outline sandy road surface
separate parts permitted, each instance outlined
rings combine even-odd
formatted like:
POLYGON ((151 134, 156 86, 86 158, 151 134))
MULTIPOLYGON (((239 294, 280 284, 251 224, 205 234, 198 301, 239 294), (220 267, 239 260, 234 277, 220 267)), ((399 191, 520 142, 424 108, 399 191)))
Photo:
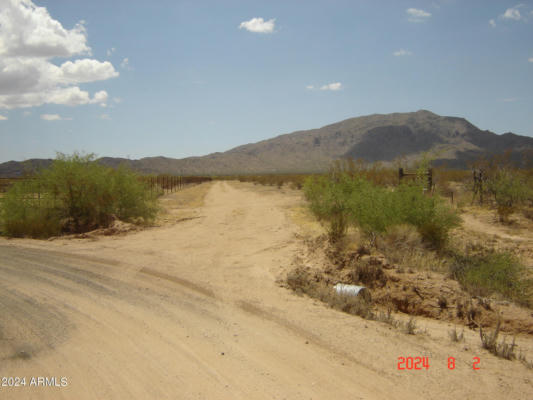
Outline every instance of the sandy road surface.
POLYGON ((297 194, 281 194, 247 185, 218 182, 213 184, 197 217, 174 224, 117 237, 103 237, 96 241, 63 239, 50 242, 19 240, 0 240, 0 377, 26 377, 26 387, 0 387, 0 399, 412 399, 531 399, 533 394, 533 373, 517 362, 498 360, 479 348, 479 339, 468 331, 466 343, 451 343, 447 337, 448 325, 432 321, 418 322, 429 334, 410 336, 399 333, 380 323, 362 320, 327 308, 309 299, 295 296, 275 282, 303 247, 296 235, 298 229, 287 216, 287 209, 300 201, 297 194), (419 371, 397 371, 397 356, 429 356, 431 369, 419 371), (29 387, 31 377, 67 378, 66 387, 29 387), (472 365, 473 356, 480 356, 482 369, 474 372, 472 365), (448 356, 456 357, 456 370, 447 370, 448 356))

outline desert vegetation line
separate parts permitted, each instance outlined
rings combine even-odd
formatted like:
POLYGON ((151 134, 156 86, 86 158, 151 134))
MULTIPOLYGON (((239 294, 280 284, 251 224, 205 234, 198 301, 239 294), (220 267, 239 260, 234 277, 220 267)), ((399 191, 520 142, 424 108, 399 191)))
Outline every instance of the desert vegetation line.
POLYGON ((157 198, 161 194, 179 189, 189 184, 198 183, 211 179, 210 177, 142 176, 122 165, 116 169, 104 166, 95 161, 94 154, 84 155, 76 153, 72 155, 59 154, 50 167, 28 178, 12 180, 7 190, 0 199, 0 232, 11 237, 25 237, 43 238, 66 233, 79 233, 107 227, 116 219, 137 224, 147 224, 153 221, 158 211, 157 198))

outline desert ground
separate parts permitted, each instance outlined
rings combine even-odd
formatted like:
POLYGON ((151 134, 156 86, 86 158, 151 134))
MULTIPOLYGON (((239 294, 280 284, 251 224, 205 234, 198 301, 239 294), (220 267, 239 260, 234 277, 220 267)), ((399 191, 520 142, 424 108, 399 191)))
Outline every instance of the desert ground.
MULTIPOLYGON (((321 303, 304 296, 298 296, 280 284, 296 259, 305 253, 303 238, 312 230, 294 218, 294 211, 304 204, 300 191, 233 182, 215 182, 199 185, 165 196, 161 201, 165 211, 155 227, 110 235, 98 234, 44 241, 25 239, 0 240, 0 377, 26 377, 26 386, 12 387, 0 386, 0 399, 533 399, 533 371, 517 361, 500 360, 481 348, 478 332, 465 329, 465 342, 455 343, 449 339, 450 323, 417 317, 421 333, 409 336, 380 322, 366 320, 328 308, 321 303), (430 368, 420 370, 397 370, 399 357, 428 357, 430 368), (31 377, 56 377, 58 386, 30 385, 31 377), (455 369, 448 369, 448 357, 455 357, 455 369), (474 357, 479 357, 479 370, 473 370, 474 357)), ((517 343, 533 359, 533 342, 529 335, 517 336, 517 343)), ((485 229, 481 221, 476 229, 485 229)))

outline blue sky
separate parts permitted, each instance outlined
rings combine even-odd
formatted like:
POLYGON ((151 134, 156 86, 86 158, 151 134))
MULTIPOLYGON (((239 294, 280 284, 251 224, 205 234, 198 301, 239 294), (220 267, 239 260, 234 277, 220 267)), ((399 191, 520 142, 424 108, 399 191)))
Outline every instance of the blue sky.
POLYGON ((57 0, 50 1, 0 0, 0 162, 38 157, 54 157, 56 151, 70 153, 76 150, 107 156, 136 158, 161 155, 178 158, 211 153, 297 130, 315 128, 352 117, 376 113, 405 112, 426 109, 438 114, 464 117, 481 129, 533 136, 533 2, 475 0, 463 1, 289 1, 141 1, 57 0))

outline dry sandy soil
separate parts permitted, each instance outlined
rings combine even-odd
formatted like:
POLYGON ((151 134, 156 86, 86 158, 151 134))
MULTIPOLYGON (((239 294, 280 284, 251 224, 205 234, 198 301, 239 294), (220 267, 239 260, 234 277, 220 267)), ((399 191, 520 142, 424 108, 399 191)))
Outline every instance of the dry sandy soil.
MULTIPOLYGON (((533 373, 517 361, 500 360, 481 348, 478 333, 466 330, 466 342, 452 343, 447 335, 452 326, 444 322, 419 318, 418 325, 425 333, 409 336, 379 322, 369 321, 333 310, 316 301, 296 295, 276 283, 289 270, 292 260, 304 251, 301 228, 288 214, 302 202, 300 193, 236 183, 218 182, 176 192, 163 198, 167 212, 156 227, 120 235, 81 239, 60 239, 48 241, 0 239, 0 377, 26 377, 26 387, 0 387, 1 399, 414 399, 531 399, 533 395, 533 373), (429 357, 429 370, 397 370, 398 357, 429 357), (30 386, 31 377, 64 377, 64 387, 30 386), (184 199, 195 194, 206 192, 205 200, 196 204, 184 199), (455 370, 447 369, 450 356, 455 357, 455 370), (472 368, 474 357, 480 357, 479 371, 472 368)), ((533 357, 533 344, 527 337, 518 337, 518 343, 533 357)))

